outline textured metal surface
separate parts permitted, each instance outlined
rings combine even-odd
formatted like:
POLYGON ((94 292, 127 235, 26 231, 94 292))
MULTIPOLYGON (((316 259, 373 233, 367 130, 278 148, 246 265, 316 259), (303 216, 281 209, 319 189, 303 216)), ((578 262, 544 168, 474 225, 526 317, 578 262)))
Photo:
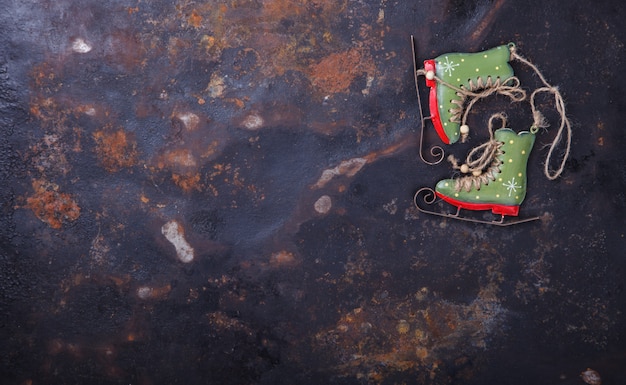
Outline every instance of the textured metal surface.
MULTIPOLYGON (((4 1, 0 22, 0 270, 0 379, 9 384, 274 384, 291 383, 314 384, 582 384, 579 374, 589 366, 602 375, 604 384, 620 384, 626 375, 624 267, 626 188, 624 44, 624 6, 616 2, 479 1, 261 0, 225 1, 4 1), (502 229, 419 215, 411 203, 414 191, 450 176, 450 165, 426 166, 417 160, 418 117, 411 65, 411 34, 416 36, 420 60, 451 51, 474 51, 513 41, 564 92, 575 131, 571 157, 562 179, 549 183, 540 172, 553 129, 540 136, 529 163, 529 192, 521 211, 542 221, 502 229)), ((512 112, 512 128, 522 130, 530 112, 521 108, 512 112)), ((474 124, 481 124, 488 109, 486 101, 473 114, 474 124)), ((532 75, 521 73, 522 84, 537 84, 532 75)), ((460 145, 450 150, 461 157, 469 147, 460 145)))

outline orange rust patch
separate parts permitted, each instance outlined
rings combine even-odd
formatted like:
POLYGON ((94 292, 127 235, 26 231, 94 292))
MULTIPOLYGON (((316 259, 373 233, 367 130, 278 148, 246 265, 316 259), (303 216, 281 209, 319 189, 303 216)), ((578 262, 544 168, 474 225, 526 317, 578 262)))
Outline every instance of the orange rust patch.
POLYGON ((183 189, 184 191, 188 192, 194 189, 201 191, 201 185, 199 184, 200 180, 200 173, 190 174, 192 175, 186 174, 178 174, 172 173, 172 179, 176 185, 183 189))
POLYGON ((214 139, 207 147, 205 151, 201 154, 201 158, 208 158, 213 156, 216 154, 219 147, 219 142, 215 140, 214 139))
POLYGON ((179 55, 185 52, 191 48, 191 43, 188 41, 181 38, 175 37, 170 37, 168 44, 168 55, 172 63, 177 62, 179 55))
POLYGON ((39 97, 31 102, 29 110, 31 115, 45 123, 50 124, 55 122, 59 125, 62 125, 66 118, 65 112, 57 105, 56 101, 52 98, 43 98, 39 97))
MULTIPOLYGON (((221 4, 217 5, 213 2, 208 2, 204 4, 193 4, 197 7, 191 11, 191 16, 186 18, 187 23, 196 28, 204 33, 199 40, 199 47, 203 49, 206 59, 215 60, 221 56, 222 50, 231 46, 232 39, 240 36, 240 30, 245 28, 243 23, 239 24, 234 20, 227 17, 226 15, 229 9, 226 4, 221 4)), ((184 17, 181 13, 181 17, 184 17)))
POLYGON ((289 252, 283 250, 274 254, 270 258, 270 265, 274 267, 279 267, 292 266, 298 263, 293 253, 289 252))
POLYGON ((159 163, 159 167, 162 168, 166 167, 166 165, 173 166, 194 167, 198 166, 195 158, 189 149, 182 148, 180 149, 172 150, 165 155, 164 161, 159 163))
POLYGON ((233 103, 237 108, 242 109, 245 107, 245 104, 243 100, 236 98, 226 98, 225 101, 231 103, 233 103))
POLYGON ((240 320, 236 318, 229 317, 226 313, 220 311, 217 311, 206 314, 211 327, 220 332, 229 331, 245 332, 247 334, 252 334, 251 328, 240 320))
POLYGON ((196 39, 189 48, 196 50, 196 54, 203 60, 219 60, 224 49, 239 47, 245 56, 250 52, 260 52, 264 53, 251 61, 246 60, 246 65, 239 68, 235 60, 236 73, 256 71, 257 67, 263 76, 271 77, 280 76, 290 70, 308 72, 311 54, 319 49, 332 50, 335 43, 330 32, 338 19, 346 16, 347 0, 264 0, 259 2, 250 1, 238 2, 187 2, 177 6, 177 18, 181 23, 197 29, 198 34, 196 39), (294 25, 293 31, 286 33, 281 26, 285 20, 294 25))
POLYGON ((128 71, 136 68, 145 64, 145 55, 147 51, 137 34, 133 31, 129 30, 119 30, 112 33, 110 37, 107 40, 104 48, 105 52, 105 60, 111 64, 119 66, 128 71))
POLYGON ((281 18, 288 16, 297 16, 301 14, 305 11, 305 7, 307 6, 306 1, 282 0, 274 0, 270 1, 267 1, 263 4, 265 15, 275 15, 281 18))
POLYGON ((200 28, 203 18, 198 12, 194 9, 188 19, 188 24, 196 28, 200 28))
POLYGON ((58 63, 50 64, 52 63, 44 62, 34 66, 32 71, 31 76, 34 81, 34 85, 38 88, 49 92, 52 91, 58 91, 61 84, 59 78, 60 73, 62 70, 58 68, 58 63))
POLYGON ((331 93, 348 92, 351 84, 355 77, 364 72, 371 72, 373 65, 358 49, 351 49, 344 52, 330 54, 318 63, 311 66, 310 70, 314 85, 325 92, 331 93))
POLYGON ((420 323, 412 317, 408 320, 397 321, 379 309, 370 309, 356 308, 341 317, 334 329, 321 332, 315 335, 315 342, 325 351, 338 354, 342 357, 350 357, 350 361, 344 364, 340 364, 335 368, 350 372, 357 368, 359 374, 363 375, 373 384, 380 383, 385 377, 384 373, 379 371, 381 364, 396 371, 419 370, 430 362, 428 349, 412 330, 420 323))
POLYGON ((74 108, 74 113, 80 115, 85 114, 90 116, 94 116, 98 113, 94 105, 90 104, 81 104, 83 105, 79 105, 74 108))
POLYGON ((262 18, 268 22, 277 24, 282 20, 286 18, 301 18, 303 22, 316 29, 320 28, 320 23, 327 25, 332 23, 341 13, 345 12, 347 5, 347 1, 343 0, 307 0, 303 1, 299 0, 265 0, 263 4, 262 18), (311 14, 311 9, 316 11, 315 15, 311 14))
POLYGON ((177 148, 169 151, 163 154, 159 157, 156 165, 158 169, 170 171, 172 180, 175 184, 186 192, 193 190, 201 191, 204 187, 201 181, 201 176, 198 172, 199 165, 196 157, 191 149, 185 148, 177 148))
POLYGON ((106 128, 92 134, 96 143, 96 153, 101 164, 108 172, 116 172, 123 168, 130 167, 136 164, 137 158, 136 142, 128 137, 129 135, 122 129, 113 132, 109 132, 106 128))
POLYGON ((138 297, 145 300, 150 299, 158 299, 156 300, 165 299, 171 291, 171 286, 172 285, 169 284, 159 287, 142 286, 137 289, 136 293, 138 297))
MULTIPOLYGON (((62 136, 55 134, 44 135, 44 136, 39 143, 36 143, 31 146, 28 157, 31 161, 34 167, 41 173, 58 173, 67 174, 71 168, 71 166, 68 162, 65 153, 68 149, 64 143, 64 139, 62 136)), ((80 142, 77 140, 73 149, 71 150, 76 150, 76 146, 80 147, 80 142)))
POLYGON ((459 321, 457 312, 455 308, 451 306, 447 306, 443 304, 436 304, 431 307, 425 312, 424 317, 430 332, 433 337, 438 338, 446 337, 454 332, 459 321))
POLYGON ((27 205, 40 220, 47 224, 52 228, 57 229, 61 228, 63 223, 71 222, 77 219, 80 215, 80 208, 69 194, 58 192, 58 186, 43 180, 36 180, 32 182, 35 194, 27 199, 27 205))

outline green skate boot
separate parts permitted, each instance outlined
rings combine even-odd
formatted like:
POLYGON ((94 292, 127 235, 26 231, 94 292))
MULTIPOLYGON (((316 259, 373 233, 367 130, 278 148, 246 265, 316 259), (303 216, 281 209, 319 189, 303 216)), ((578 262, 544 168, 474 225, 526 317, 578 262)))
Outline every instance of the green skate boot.
POLYGON ((528 158, 533 147, 538 127, 533 126, 530 131, 515 132, 509 128, 504 128, 505 122, 503 114, 495 114, 489 121, 490 140, 472 150, 463 165, 459 166, 454 156, 449 158, 455 168, 468 175, 453 179, 446 179, 437 183, 435 190, 424 188, 418 191, 415 196, 415 203, 418 210, 431 214, 473 222, 503 225, 509 225, 539 219, 534 218, 515 220, 504 223, 504 216, 518 216, 520 206, 526 196, 527 182, 526 170, 528 158), (422 208, 418 202, 418 196, 422 197, 427 204, 433 204, 437 197, 457 208, 456 214, 433 211, 422 208), (499 221, 487 221, 459 216, 461 209, 474 210, 489 210, 501 216, 499 221), (503 127, 493 132, 492 120, 499 117, 503 122, 503 127))
MULTIPOLYGON (((513 69, 509 64, 515 45, 511 43, 476 53, 450 53, 441 55, 434 59, 424 61, 424 69, 415 69, 416 79, 418 89, 417 75, 424 75, 426 79, 426 86, 430 88, 429 101, 430 119, 441 140, 446 144, 453 144, 460 139, 463 141, 469 133, 469 128, 465 123, 469 111, 476 101, 495 93, 507 95, 514 101, 524 100, 526 96, 525 91, 520 88, 519 80, 515 77, 513 69)), ((413 42, 414 62, 415 64, 415 47, 413 42)))
POLYGON ((471 175, 453 179, 442 180, 436 186, 435 190, 438 197, 460 209, 479 210, 491 210, 495 214, 513 216, 517 216, 519 212, 519 207, 526 195, 527 181, 526 175, 527 161, 535 140, 535 135, 528 131, 517 133, 508 128, 501 128, 495 131, 493 140, 487 143, 489 155, 491 161, 482 167, 473 167, 467 163, 459 167, 462 172, 472 173, 471 175))

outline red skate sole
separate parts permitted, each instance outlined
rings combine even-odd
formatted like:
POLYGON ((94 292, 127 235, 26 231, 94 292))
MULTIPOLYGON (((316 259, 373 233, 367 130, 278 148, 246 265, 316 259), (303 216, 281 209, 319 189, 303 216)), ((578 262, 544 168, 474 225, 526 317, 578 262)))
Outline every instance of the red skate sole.
MULTIPOLYGON (((450 140, 447 135, 442 125, 441 119, 438 106, 439 106, 437 95, 437 82, 434 80, 430 80, 426 79, 426 85, 430 88, 429 99, 429 107, 431 116, 431 120, 436 131, 442 141, 446 144, 450 144, 450 140)), ((431 71, 436 74, 435 60, 425 60, 424 63, 424 69, 426 72, 431 71)))
POLYGON ((487 210, 491 210, 495 214, 505 215, 510 216, 518 216, 519 212, 519 205, 515 206, 501 205, 493 203, 473 203, 460 201, 449 197, 437 192, 437 196, 453 206, 463 209, 473 210, 478 211, 487 210))

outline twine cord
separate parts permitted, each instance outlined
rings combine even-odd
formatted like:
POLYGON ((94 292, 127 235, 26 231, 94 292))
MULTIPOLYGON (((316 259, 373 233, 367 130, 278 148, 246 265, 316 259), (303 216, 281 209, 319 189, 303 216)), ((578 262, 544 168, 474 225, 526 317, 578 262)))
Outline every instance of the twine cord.
POLYGON ((548 93, 554 95, 554 105, 560 120, 559 127, 556 135, 550 146, 544 165, 544 174, 550 180, 555 180, 561 175, 564 169, 570 153, 572 132, 571 123, 566 114, 565 109, 565 102, 558 88, 549 84, 543 75, 535 65, 517 53, 515 46, 510 46, 511 58, 519 61, 531 68, 539 78, 544 86, 533 91, 530 97, 530 103, 533 116, 533 124, 531 127, 531 132, 535 133, 541 128, 546 128, 548 125, 543 115, 537 108, 535 98, 540 93, 548 93), (550 170, 550 166, 557 147, 562 141, 565 135, 565 147, 559 167, 555 170, 550 170))
MULTIPOLYGON (((467 94, 471 98, 464 112, 461 124, 465 124, 470 110, 478 100, 489 96, 495 93, 507 96, 511 99, 512 102, 520 102, 526 99, 526 91, 521 88, 519 79, 517 77, 513 76, 501 83, 499 78, 498 78, 494 87, 490 88, 484 88, 482 92, 477 93, 471 92, 467 94)), ((470 80, 470 87, 479 87, 482 86, 482 79, 478 77, 478 84, 474 86, 470 80)), ((492 77, 488 77, 488 85, 492 77)))
MULTIPOLYGON (((470 111, 476 102, 493 94, 499 94, 507 96, 514 102, 519 102, 526 99, 526 91, 521 88, 519 79, 513 76, 503 81, 498 76, 494 82, 492 76, 487 76, 487 81, 485 82, 482 77, 478 77, 475 83, 471 78, 468 87, 458 87, 434 75, 433 79, 439 83, 455 91, 457 96, 461 98, 460 100, 452 100, 451 103, 457 105, 448 111, 453 114, 449 121, 465 125, 470 111), (469 98, 465 109, 464 105, 469 98)), ((417 69, 416 75, 426 75, 425 69, 417 69)), ((462 132, 461 141, 464 143, 468 135, 462 132)))
MULTIPOLYGON (((531 68, 544 86, 534 90, 531 94, 529 102, 531 107, 533 122, 530 128, 530 132, 535 134, 541 129, 549 126, 543 114, 537 107, 536 96, 542 92, 554 95, 554 105, 560 120, 558 130, 549 148, 544 165, 544 174, 550 180, 556 180, 563 172, 571 150, 572 132, 571 123, 565 112, 565 102, 558 88, 550 84, 538 68, 532 63, 517 53, 516 46, 512 43, 509 47, 512 60, 517 60, 531 68), (565 148, 562 153, 560 164, 556 170, 551 170, 550 165, 553 161, 558 147, 565 137, 565 148)), ((439 83, 454 90, 461 99, 451 101, 455 106, 448 111, 452 113, 451 121, 465 126, 469 112, 477 101, 496 93, 507 96, 514 102, 519 102, 526 99, 526 91, 520 87, 520 80, 514 76, 503 81, 498 77, 494 83, 490 75, 485 83, 482 77, 478 77, 476 83, 469 81, 469 87, 458 87, 434 75, 432 79, 439 83)), ((470 173, 474 175, 457 179, 457 187, 468 190, 473 186, 480 188, 481 183, 489 183, 494 170, 499 171, 499 161, 498 156, 502 154, 501 149, 502 144, 494 140, 493 129, 493 119, 501 119, 504 128, 507 119, 503 113, 498 113, 491 116, 489 123, 489 141, 472 149, 463 165, 459 166, 456 158, 452 155, 448 157, 454 169, 458 169, 463 173, 470 173)), ((415 71, 417 76, 421 75, 426 76, 427 71, 422 68, 415 71)), ((461 133, 461 141, 464 142, 467 137, 467 133, 461 133)))
POLYGON ((495 180, 495 175, 500 172, 500 166, 502 162, 498 157, 503 154, 501 149, 503 145, 502 142, 495 140, 493 125, 494 120, 499 119, 502 123, 501 128, 506 127, 506 117, 504 113, 496 113, 489 118, 488 128, 490 140, 472 149, 468 155, 464 164, 459 166, 458 161, 452 154, 448 158, 453 168, 459 170, 463 173, 470 173, 473 175, 455 179, 455 191, 465 190, 469 192, 473 188, 479 190, 481 186, 495 180))

